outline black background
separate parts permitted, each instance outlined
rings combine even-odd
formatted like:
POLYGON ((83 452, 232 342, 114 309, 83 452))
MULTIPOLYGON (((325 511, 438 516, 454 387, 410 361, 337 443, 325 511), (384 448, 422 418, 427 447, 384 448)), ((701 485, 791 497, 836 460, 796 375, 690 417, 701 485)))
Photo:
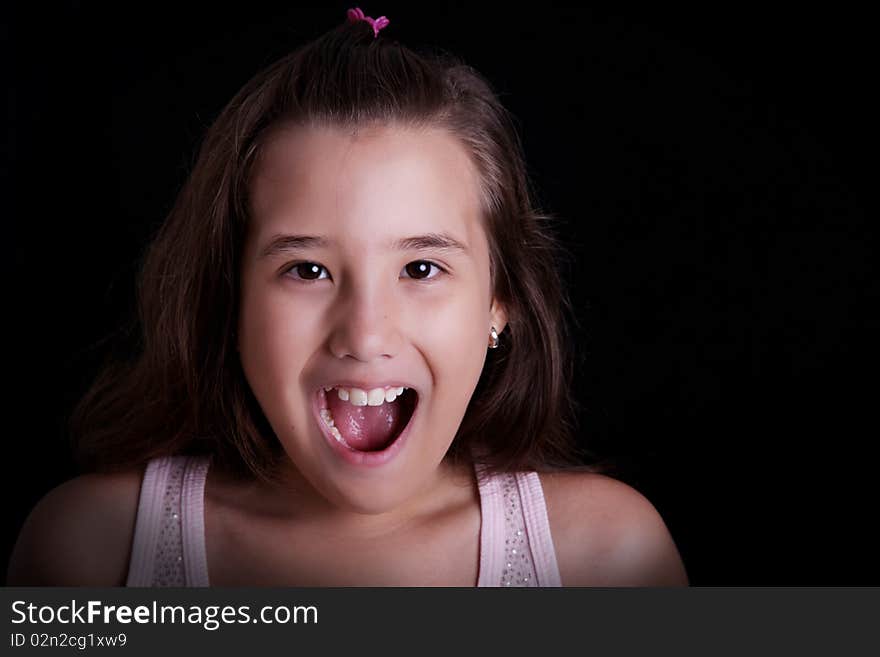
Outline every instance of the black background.
MULTIPOLYGON (((877 373, 876 180, 875 39, 867 15, 776 11, 743 5, 694 9, 589 10, 546 3, 528 7, 383 2, 362 6, 366 14, 392 20, 382 35, 413 45, 436 45, 461 55, 490 79, 519 123, 540 206, 553 213, 576 260, 566 271, 577 312, 581 364, 577 378, 584 444, 623 463, 625 477, 662 512, 695 585, 878 585, 875 485, 877 373)), ((256 71, 345 18, 346 3, 305 9, 293 3, 114 4, 66 2, 30 9, 23 2, 9 11, 3 33, 9 63, 5 163, 2 343, 8 355, 3 458, 7 505, 2 552, 4 564, 27 512, 47 490, 75 474, 66 446, 66 415, 114 343, 109 337, 133 305, 135 260, 169 209, 191 165, 201 135, 226 102, 256 71)))

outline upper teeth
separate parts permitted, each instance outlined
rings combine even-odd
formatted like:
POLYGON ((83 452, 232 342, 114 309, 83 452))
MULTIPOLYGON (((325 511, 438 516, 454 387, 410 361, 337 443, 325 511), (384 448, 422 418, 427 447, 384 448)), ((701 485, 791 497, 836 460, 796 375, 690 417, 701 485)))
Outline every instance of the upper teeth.
MULTIPOLYGON (((358 388, 351 388, 335 387, 339 400, 347 401, 354 406, 379 406, 386 402, 393 402, 397 397, 401 395, 406 388, 402 387, 377 388, 366 390, 358 388)), ((328 386, 324 388, 325 392, 335 389, 328 386)))

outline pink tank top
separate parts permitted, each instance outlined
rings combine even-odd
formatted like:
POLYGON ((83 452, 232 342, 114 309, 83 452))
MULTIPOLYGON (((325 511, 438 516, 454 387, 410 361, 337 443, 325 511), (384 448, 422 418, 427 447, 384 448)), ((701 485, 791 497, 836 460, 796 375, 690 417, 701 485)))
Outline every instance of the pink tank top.
MULTIPOLYGON (((210 457, 175 456, 153 459, 148 463, 141 486, 127 585, 145 587, 176 586, 209 587, 204 526, 204 490, 210 457)), ((559 587, 561 583, 540 480, 535 472, 503 474, 480 478, 479 488, 481 511, 480 547, 478 587, 517 586, 559 587)))

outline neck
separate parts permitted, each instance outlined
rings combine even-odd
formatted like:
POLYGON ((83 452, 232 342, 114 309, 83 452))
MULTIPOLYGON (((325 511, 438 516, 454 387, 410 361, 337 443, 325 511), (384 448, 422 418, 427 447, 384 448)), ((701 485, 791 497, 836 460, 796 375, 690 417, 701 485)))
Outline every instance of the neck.
POLYGON ((274 482, 253 482, 248 488, 248 493, 262 513, 310 525, 323 531, 372 539, 390 535, 432 517, 453 505, 472 498, 474 479, 469 464, 454 466, 445 460, 412 494, 393 508, 375 513, 369 513, 340 506, 331 501, 308 481, 288 458, 279 465, 278 474, 274 482))

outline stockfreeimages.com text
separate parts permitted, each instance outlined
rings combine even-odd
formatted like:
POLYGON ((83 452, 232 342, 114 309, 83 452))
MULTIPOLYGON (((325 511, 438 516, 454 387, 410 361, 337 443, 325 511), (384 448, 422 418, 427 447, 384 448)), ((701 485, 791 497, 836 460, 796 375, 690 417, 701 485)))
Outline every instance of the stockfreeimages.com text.
POLYGON ((131 623, 148 624, 189 624, 200 625, 210 631, 216 630, 223 624, 263 623, 268 624, 307 623, 318 624, 318 614, 316 606, 263 606, 252 616, 250 606, 210 605, 203 607, 196 605, 160 605, 154 600, 151 605, 140 605, 133 607, 126 605, 106 605, 100 600, 90 600, 83 604, 73 600, 68 604, 56 606, 46 605, 39 606, 19 600, 12 603, 13 624, 47 624, 51 623, 72 624, 114 623, 127 624, 131 623))

